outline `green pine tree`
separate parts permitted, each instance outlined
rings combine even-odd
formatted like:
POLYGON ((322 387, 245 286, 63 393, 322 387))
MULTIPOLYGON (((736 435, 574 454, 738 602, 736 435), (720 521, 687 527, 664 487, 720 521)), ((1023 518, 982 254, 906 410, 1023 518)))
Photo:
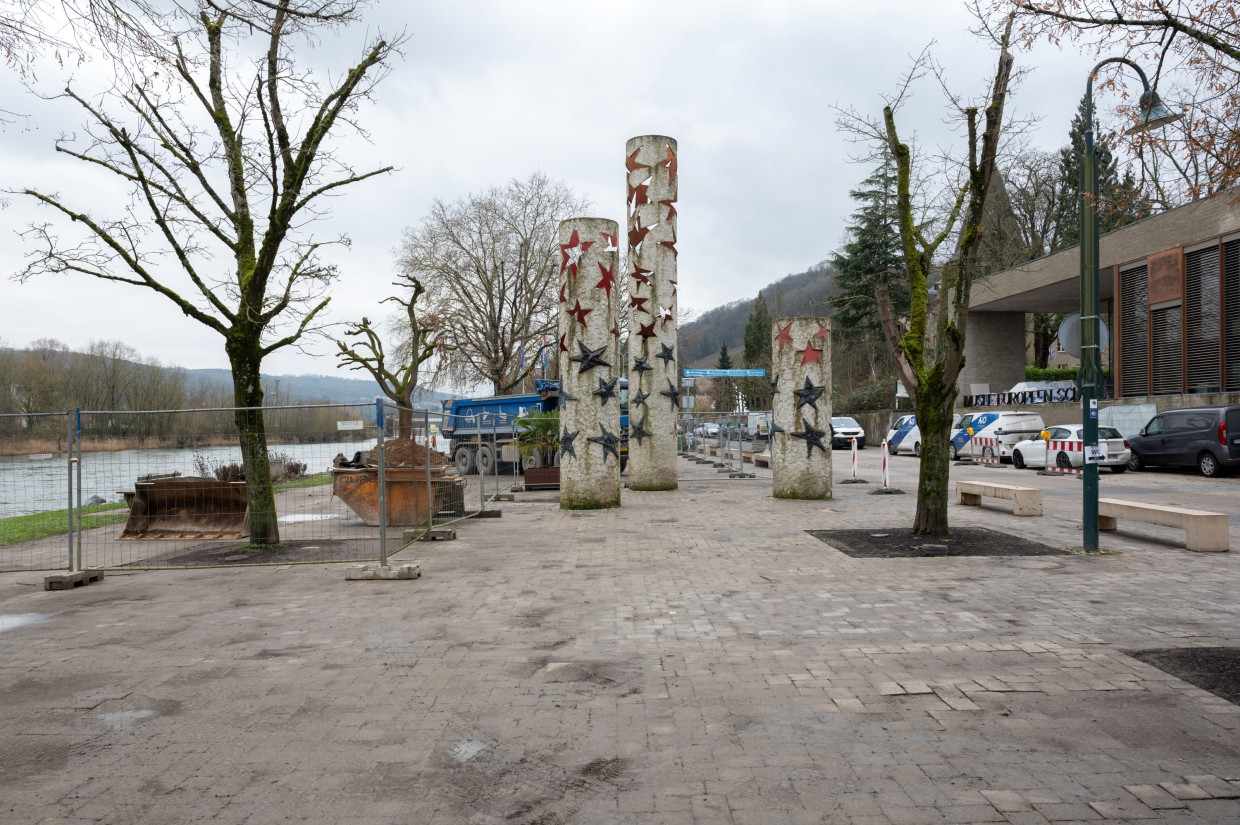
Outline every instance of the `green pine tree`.
MULTIPOLYGON (((772 363, 771 342, 772 337, 771 318, 765 297, 759 292, 745 327, 743 358, 745 366, 752 369, 765 369, 769 377, 772 363)), ((744 378, 741 387, 747 409, 752 410, 770 410, 771 400, 769 378, 744 378)))
POLYGON ((726 343, 721 345, 719 357, 715 367, 717 369, 732 369, 733 367, 726 343))
POLYGON ((837 271, 834 282, 834 293, 830 301, 835 310, 835 325, 843 333, 869 332, 878 331, 875 292, 877 284, 887 283, 892 293, 893 305, 897 315, 907 314, 909 306, 909 295, 895 210, 896 198, 896 180, 894 168, 889 158, 855 190, 850 191, 850 197, 860 204, 847 230, 848 239, 840 251, 831 256, 831 262, 837 271))

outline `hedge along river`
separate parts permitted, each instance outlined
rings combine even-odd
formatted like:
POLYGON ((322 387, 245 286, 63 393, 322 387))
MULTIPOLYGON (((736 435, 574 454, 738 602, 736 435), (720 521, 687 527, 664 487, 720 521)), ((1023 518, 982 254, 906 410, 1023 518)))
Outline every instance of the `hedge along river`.
MULTIPOLYGON (((81 501, 84 505, 96 496, 108 502, 123 501, 121 491, 132 490, 138 476, 178 472, 184 476, 200 475, 196 460, 199 456, 209 472, 215 466, 241 462, 240 448, 222 447, 145 449, 110 452, 84 452, 82 459, 81 501)), ((0 458, 0 518, 63 509, 67 507, 69 463, 64 453, 45 458, 0 458)), ((274 463, 279 458, 306 464, 306 474, 323 473, 330 468, 334 457, 340 453, 351 459, 356 452, 373 448, 376 442, 372 438, 358 441, 285 445, 271 444, 268 449, 274 463)), ((73 474, 76 485, 76 469, 73 474)))

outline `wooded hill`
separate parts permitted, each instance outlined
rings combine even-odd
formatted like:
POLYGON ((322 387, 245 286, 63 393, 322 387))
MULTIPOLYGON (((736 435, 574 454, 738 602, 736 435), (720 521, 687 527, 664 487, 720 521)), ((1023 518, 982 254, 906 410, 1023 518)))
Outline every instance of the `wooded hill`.
MULTIPOLYGON (((744 349, 744 330, 757 296, 753 298, 732 302, 705 312, 693 321, 679 325, 678 332, 682 368, 710 368, 715 365, 722 345, 726 344, 735 365, 740 366, 744 349)), ((761 289, 772 317, 821 314, 830 315, 825 302, 831 291, 835 272, 827 262, 821 262, 803 272, 789 275, 761 289)))

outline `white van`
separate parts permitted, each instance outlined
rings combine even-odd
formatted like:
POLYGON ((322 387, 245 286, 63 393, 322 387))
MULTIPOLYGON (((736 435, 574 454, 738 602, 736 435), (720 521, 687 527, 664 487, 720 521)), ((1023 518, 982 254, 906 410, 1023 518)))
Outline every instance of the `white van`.
MULTIPOLYGON (((904 453, 920 456, 922 443, 920 431, 916 421, 915 415, 906 415, 897 419, 892 425, 887 435, 887 442, 888 452, 893 455, 904 453)), ((953 433, 956 429, 961 415, 953 415, 953 433)))
POLYGON ((952 434, 950 451, 953 458, 965 455, 976 458, 998 458, 1001 463, 1010 461, 1012 449, 1018 442, 1035 437, 1044 430, 1045 426, 1040 414, 1027 411, 997 411, 967 414, 963 416, 952 434), (998 439, 998 446, 977 447, 974 440, 979 436, 998 439))

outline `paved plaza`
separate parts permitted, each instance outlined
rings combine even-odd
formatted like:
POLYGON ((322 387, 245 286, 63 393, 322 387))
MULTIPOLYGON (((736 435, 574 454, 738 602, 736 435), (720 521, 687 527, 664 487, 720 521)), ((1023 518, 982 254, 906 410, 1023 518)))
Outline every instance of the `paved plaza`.
MULTIPOLYGON (((1240 823, 1240 707, 1128 655, 1158 648, 1240 647, 1240 477, 1206 481, 1186 473, 1103 474, 1102 494, 1229 512, 1233 552, 1201 555, 1183 549, 1183 533, 1134 523, 1104 536, 1101 556, 853 559, 805 531, 912 526, 917 460, 893 459, 893 482, 910 494, 874 497, 878 450, 860 454, 870 485, 837 485, 831 502, 773 500, 769 480, 729 480, 685 459, 676 493, 624 493, 621 510, 561 513, 553 493, 520 493, 500 517, 461 523, 455 541, 416 544, 394 560, 422 565, 419 581, 346 582, 342 565, 108 573, 102 582, 68 591, 44 592, 41 573, 0 573, 0 823, 331 823, 335 825, 608 825, 612 823, 915 825, 938 823, 1240 823)), ((1066 549, 1080 544, 1080 481, 1003 469, 952 468, 956 477, 992 477, 1044 487, 1046 516, 1017 519, 1008 503, 950 509, 952 524, 988 527, 1066 549)))

